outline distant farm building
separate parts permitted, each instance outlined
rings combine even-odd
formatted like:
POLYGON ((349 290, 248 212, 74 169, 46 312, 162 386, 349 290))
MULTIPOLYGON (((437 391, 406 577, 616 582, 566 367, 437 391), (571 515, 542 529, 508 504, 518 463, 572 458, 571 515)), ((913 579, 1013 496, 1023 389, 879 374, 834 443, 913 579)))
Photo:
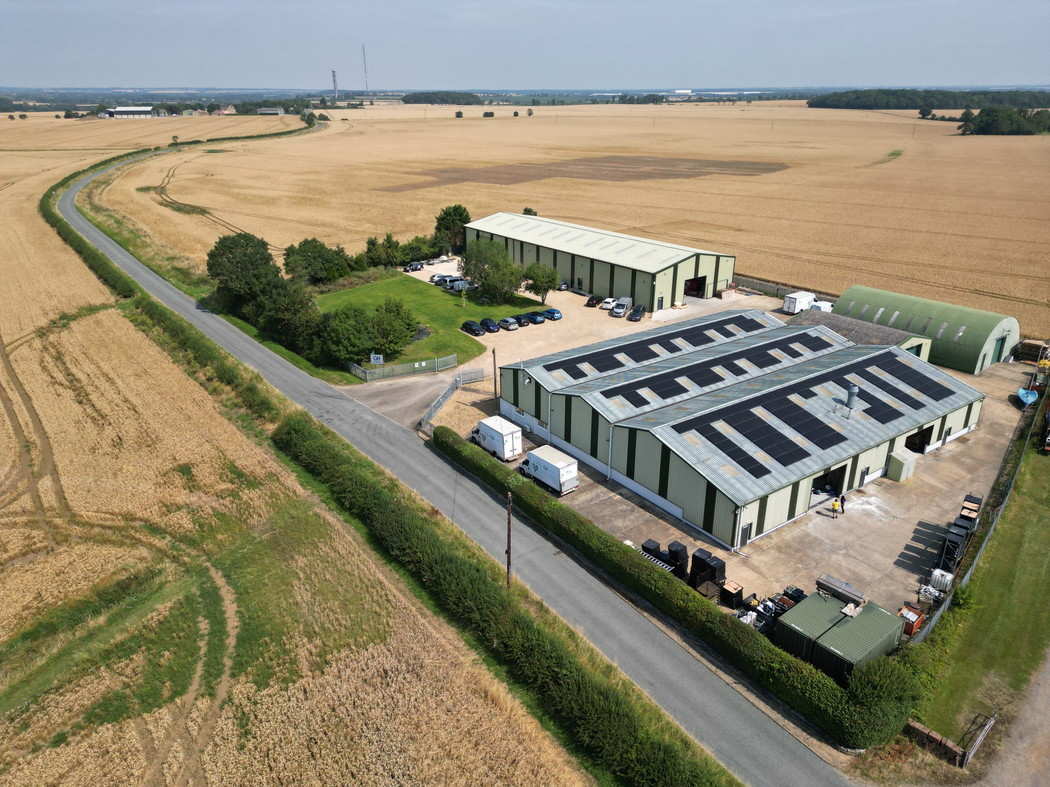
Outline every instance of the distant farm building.
POLYGON ((977 427, 984 395, 897 346, 856 345, 824 326, 787 326, 761 310, 738 310, 710 315, 500 367, 501 414, 590 465, 651 502, 730 547, 740 547, 826 502, 830 496, 848 492, 884 475, 901 480, 892 458, 911 466, 918 455, 931 452, 977 427))
POLYGON ((263 115, 282 116, 286 114, 283 107, 262 107, 256 110, 258 115, 263 115))
POLYGON ((931 340, 929 359, 931 363, 973 374, 978 373, 1012 355, 1020 339, 1019 323, 1014 317, 873 288, 856 285, 847 289, 834 305, 833 313, 927 337, 931 340))
POLYGON ((649 311, 660 310, 685 301, 685 296, 709 298, 727 287, 734 277, 735 261, 734 256, 582 226, 543 217, 506 213, 498 213, 465 225, 467 246, 476 241, 493 241, 504 245, 514 260, 525 266, 535 263, 554 267, 572 289, 602 297, 630 297, 649 311))
POLYGON ((136 107, 117 107, 107 112, 108 116, 116 118, 150 118, 158 116, 154 106, 138 106, 136 107))

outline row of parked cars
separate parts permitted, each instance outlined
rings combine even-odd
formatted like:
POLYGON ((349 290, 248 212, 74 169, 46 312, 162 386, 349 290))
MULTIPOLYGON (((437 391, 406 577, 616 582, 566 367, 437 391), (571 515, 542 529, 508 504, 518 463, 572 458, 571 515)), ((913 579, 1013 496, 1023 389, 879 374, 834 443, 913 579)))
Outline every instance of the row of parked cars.
POLYGON ((586 307, 606 309, 610 311, 610 315, 614 317, 622 317, 627 316, 628 321, 640 321, 645 313, 645 307, 641 304, 632 307, 633 301, 631 297, 613 298, 607 298, 603 299, 597 296, 590 296, 585 303, 586 307))
POLYGON ((484 318, 479 321, 465 321, 461 326, 461 330, 474 336, 480 336, 486 333, 496 333, 502 330, 512 331, 533 324, 539 324, 549 320, 555 321, 562 319, 562 313, 557 309, 551 308, 541 311, 533 311, 501 319, 497 321, 490 318, 484 318))

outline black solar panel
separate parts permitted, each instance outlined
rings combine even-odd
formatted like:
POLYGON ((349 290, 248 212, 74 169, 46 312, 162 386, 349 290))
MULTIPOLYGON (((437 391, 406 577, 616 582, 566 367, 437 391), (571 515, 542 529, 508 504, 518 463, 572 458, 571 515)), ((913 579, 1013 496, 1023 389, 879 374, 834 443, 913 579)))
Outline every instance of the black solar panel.
POLYGON ((899 379, 909 386, 917 390, 936 401, 941 401, 952 395, 952 389, 926 376, 894 356, 890 356, 884 362, 880 362, 878 366, 892 376, 899 379))
POLYGON ((636 346, 625 349, 624 353, 636 363, 640 363, 657 358, 659 354, 649 346, 636 346))
POLYGON ((807 457, 809 453, 791 439, 784 436, 774 425, 760 417, 751 410, 743 410, 727 416, 722 419, 739 433, 782 465, 787 466, 807 457))
POLYGON ((880 423, 885 424, 889 423, 903 416, 903 413, 879 399, 869 392, 861 389, 858 394, 858 398, 865 403, 864 413, 880 423))
POLYGON ((703 424, 697 430, 700 434, 732 461, 752 476, 758 478, 768 475, 771 471, 762 465, 733 441, 710 424, 703 424))
POLYGON ((822 449, 828 449, 846 441, 846 437, 798 405, 788 399, 772 407, 765 407, 773 414, 805 438, 822 449))
POLYGON ((635 408, 646 406, 647 402, 646 398, 637 391, 630 391, 623 394, 624 398, 635 408))
POLYGON ((722 382, 727 378, 714 369, 721 366, 731 377, 745 377, 749 372, 737 362, 745 360, 764 370, 785 362, 771 353, 778 349, 790 351, 793 357, 802 357, 799 352, 790 348, 790 344, 806 339, 803 344, 818 350, 834 347, 831 343, 817 335, 793 333, 758 345, 704 360, 640 380, 609 388, 601 392, 607 400, 642 387, 647 387, 660 398, 667 399, 687 393, 687 389, 677 382, 669 383, 682 378, 689 379, 702 389, 722 382))
POLYGON ((623 362, 614 356, 603 356, 590 359, 589 362, 598 372, 602 373, 616 369, 624 366, 623 362))
MULTIPOLYGON (((901 390, 885 379, 866 369, 857 372, 858 376, 879 388, 889 395, 911 408, 917 410, 922 408, 922 403, 918 400, 901 390)), ((840 384, 848 390, 848 381, 844 381, 840 384)))

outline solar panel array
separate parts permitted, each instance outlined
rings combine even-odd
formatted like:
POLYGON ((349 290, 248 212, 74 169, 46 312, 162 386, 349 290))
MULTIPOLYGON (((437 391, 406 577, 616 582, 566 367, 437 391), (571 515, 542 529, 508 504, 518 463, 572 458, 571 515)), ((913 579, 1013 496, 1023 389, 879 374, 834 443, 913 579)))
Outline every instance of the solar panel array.
POLYGON ((551 373, 563 371, 574 380, 582 380, 596 373, 602 374, 626 367, 627 362, 616 356, 624 356, 634 363, 642 363, 662 357, 653 347, 659 347, 671 355, 702 347, 717 341, 708 332, 714 332, 727 339, 758 331, 767 330, 769 326, 745 314, 738 314, 730 317, 696 324, 687 324, 681 330, 663 334, 655 338, 647 338, 620 344, 544 364, 542 368, 551 373), (593 368, 593 372, 583 368, 585 364, 593 368))
POLYGON ((770 474, 773 470, 757 458, 757 454, 764 453, 777 464, 787 467, 820 451, 827 450, 847 441, 848 437, 805 408, 803 403, 816 397, 819 386, 830 383, 846 391, 851 383, 849 375, 873 385, 892 400, 886 400, 861 387, 857 398, 865 405, 860 411, 884 425, 905 416, 907 409, 918 411, 927 405, 905 389, 909 388, 934 401, 941 401, 953 395, 952 389, 911 367, 890 351, 885 352, 826 371, 804 380, 779 387, 678 422, 672 428, 679 434, 694 432, 713 446, 735 464, 756 479, 770 474))
POLYGON ((664 401, 689 393, 689 389, 682 380, 689 380, 701 390, 727 381, 727 376, 718 372, 719 367, 733 377, 739 378, 755 374, 738 362, 743 361, 762 370, 785 364, 785 359, 797 360, 804 355, 792 345, 799 345, 814 353, 829 350, 837 346, 816 331, 794 332, 762 344, 699 361, 689 365, 602 390, 601 395, 607 399, 622 398, 636 408, 659 404, 655 399, 664 401), (648 390, 652 396, 646 398, 642 390, 648 390))

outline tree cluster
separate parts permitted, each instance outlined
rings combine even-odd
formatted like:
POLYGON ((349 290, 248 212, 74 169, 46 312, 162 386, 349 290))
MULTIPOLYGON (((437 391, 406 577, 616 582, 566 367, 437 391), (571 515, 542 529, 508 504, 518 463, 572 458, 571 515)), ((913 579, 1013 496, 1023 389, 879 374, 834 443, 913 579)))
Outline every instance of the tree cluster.
POLYGON ((872 89, 834 92, 809 99, 808 106, 812 108, 833 108, 881 110, 888 109, 916 110, 927 107, 942 107, 946 108, 1001 107, 1040 108, 1050 103, 1050 95, 1045 91, 973 91, 894 89, 872 89))
POLYGON ((621 95, 617 101, 621 104, 658 104, 664 102, 664 96, 656 94, 646 94, 641 96, 631 95, 621 95))
POLYGON ((959 119, 963 122, 957 127, 964 135, 1025 135, 1044 134, 1050 132, 1050 112, 1046 109, 1034 110, 1025 108, 985 107, 976 115, 970 110, 965 111, 959 119))
POLYGON ((467 247, 460 268, 461 274, 479 286, 479 291, 497 304, 506 303, 525 283, 525 290, 539 297, 544 304, 548 293, 559 285, 561 278, 556 268, 538 263, 532 263, 526 268, 515 262, 502 244, 492 241, 476 241, 467 247))
POLYGON ((455 105, 480 105, 484 103, 482 98, 472 93, 452 91, 430 91, 424 92, 409 93, 402 97, 401 101, 406 104, 455 105))
POLYGON ((247 233, 221 237, 207 255, 207 271, 216 283, 214 299, 218 307, 245 320, 282 345, 315 363, 343 366, 349 361, 362 362, 373 351, 396 359, 416 334, 418 322, 400 301, 389 300, 370 314, 353 306, 322 315, 306 282, 323 280, 347 270, 349 257, 341 248, 331 249, 315 239, 307 239, 286 249, 286 269, 292 274, 290 279, 282 275, 265 241, 247 233))

